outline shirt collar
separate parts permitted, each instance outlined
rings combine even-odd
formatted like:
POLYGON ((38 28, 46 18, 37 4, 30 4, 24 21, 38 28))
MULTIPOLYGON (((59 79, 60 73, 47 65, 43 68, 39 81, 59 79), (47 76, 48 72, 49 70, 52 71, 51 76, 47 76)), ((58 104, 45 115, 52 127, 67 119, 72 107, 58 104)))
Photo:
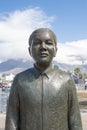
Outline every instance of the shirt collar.
POLYGON ((46 76, 49 80, 52 75, 51 71, 52 73, 54 69, 54 65, 52 64, 43 72, 40 71, 34 63, 34 68, 37 74, 46 76))

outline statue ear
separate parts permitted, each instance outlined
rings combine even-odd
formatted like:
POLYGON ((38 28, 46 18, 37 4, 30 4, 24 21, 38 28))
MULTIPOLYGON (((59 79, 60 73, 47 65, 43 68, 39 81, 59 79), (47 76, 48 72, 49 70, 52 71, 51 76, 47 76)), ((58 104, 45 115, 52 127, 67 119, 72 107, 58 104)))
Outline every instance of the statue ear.
POLYGON ((32 56, 31 47, 28 47, 29 54, 32 56))
POLYGON ((54 58, 56 55, 57 51, 57 47, 55 47, 54 58))

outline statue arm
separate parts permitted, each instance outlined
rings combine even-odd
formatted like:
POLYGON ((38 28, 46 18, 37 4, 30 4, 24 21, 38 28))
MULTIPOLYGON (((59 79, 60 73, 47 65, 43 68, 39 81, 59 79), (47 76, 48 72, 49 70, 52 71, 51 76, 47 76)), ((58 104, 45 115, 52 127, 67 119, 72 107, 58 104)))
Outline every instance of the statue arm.
POLYGON ((76 90, 76 88, 72 79, 70 79, 68 83, 69 85, 68 102, 69 100, 68 105, 69 106, 68 113, 68 118, 69 126, 69 130, 82 130, 82 126, 80 112, 78 101, 76 90))
POLYGON ((5 124, 5 130, 18 130, 19 126, 18 127, 19 121, 19 112, 20 114, 19 109, 19 104, 18 89, 18 84, 16 76, 15 78, 12 85, 9 97, 7 105, 6 121, 5 124))

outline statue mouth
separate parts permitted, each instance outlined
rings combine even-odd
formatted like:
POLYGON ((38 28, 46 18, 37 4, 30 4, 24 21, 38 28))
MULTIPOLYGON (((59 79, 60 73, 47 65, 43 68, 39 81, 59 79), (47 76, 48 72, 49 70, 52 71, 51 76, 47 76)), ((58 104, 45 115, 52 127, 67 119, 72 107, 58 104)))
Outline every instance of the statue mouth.
POLYGON ((42 57, 47 57, 49 55, 47 53, 43 52, 41 52, 40 55, 42 57))

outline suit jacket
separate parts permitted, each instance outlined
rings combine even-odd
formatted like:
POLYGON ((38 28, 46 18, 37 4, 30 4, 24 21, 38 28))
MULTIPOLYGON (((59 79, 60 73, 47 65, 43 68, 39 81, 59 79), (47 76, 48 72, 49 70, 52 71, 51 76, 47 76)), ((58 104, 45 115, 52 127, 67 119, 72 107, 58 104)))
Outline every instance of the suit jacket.
POLYGON ((36 68, 35 67, 27 70, 18 74, 14 79, 11 89, 7 108, 6 121, 5 130, 82 130, 80 114, 77 97, 76 90, 74 83, 70 75, 63 71, 55 68, 51 66, 43 73, 42 73, 36 68))

